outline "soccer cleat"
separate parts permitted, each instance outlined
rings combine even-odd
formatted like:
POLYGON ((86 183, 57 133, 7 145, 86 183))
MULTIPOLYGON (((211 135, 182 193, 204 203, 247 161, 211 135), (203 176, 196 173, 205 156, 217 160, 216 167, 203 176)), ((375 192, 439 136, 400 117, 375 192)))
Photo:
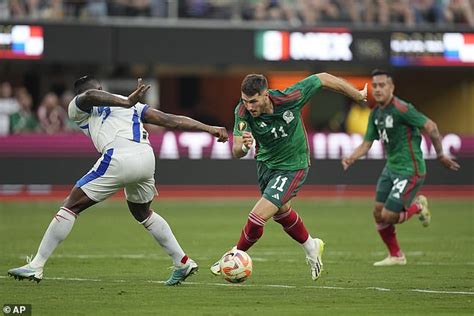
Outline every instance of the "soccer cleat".
POLYGON ((320 277, 323 270, 323 266, 322 259, 321 259, 324 249, 325 244, 321 239, 315 238, 314 239, 314 240, 316 244, 315 253, 313 257, 307 256, 306 257, 307 264, 310 266, 311 275, 313 280, 316 281, 320 277))
POLYGON ((422 226, 427 227, 430 225, 431 219, 431 213, 428 208, 428 203, 427 199, 424 195, 420 195, 415 199, 415 203, 417 203, 421 206, 421 210, 419 213, 419 217, 418 217, 422 225, 422 226))
POLYGON ((210 267, 210 269, 211 273, 216 276, 220 275, 221 274, 220 265, 220 260, 216 262, 210 267))
POLYGON ((373 266, 387 266, 402 265, 406 265, 407 261, 405 255, 403 255, 399 257, 395 256, 391 256, 389 255, 384 259, 380 261, 374 263, 373 266))
POLYGON ((27 257, 27 264, 21 267, 16 268, 8 270, 7 274, 15 279, 20 280, 27 279, 31 281, 35 281, 38 283, 42 280, 43 276, 43 268, 32 268, 30 265, 30 261, 31 261, 30 257, 27 257))
POLYGON ((222 258, 226 254, 229 252, 237 249, 237 246, 234 246, 221 257, 221 259, 220 259, 211 266, 210 269, 211 273, 216 276, 221 275, 220 266, 220 262, 222 258))
POLYGON ((170 286, 178 285, 182 282, 186 280, 190 275, 195 274, 198 270, 198 264, 191 259, 187 259, 189 260, 183 266, 179 267, 174 267, 172 273, 170 277, 165 283, 165 285, 170 286))

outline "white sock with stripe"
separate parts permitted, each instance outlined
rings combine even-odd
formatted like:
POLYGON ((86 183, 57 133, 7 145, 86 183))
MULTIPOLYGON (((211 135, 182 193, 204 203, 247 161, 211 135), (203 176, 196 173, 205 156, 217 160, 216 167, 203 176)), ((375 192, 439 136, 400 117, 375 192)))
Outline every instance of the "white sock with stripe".
POLYGON ((54 217, 45 233, 41 242, 37 253, 33 259, 30 263, 31 268, 38 268, 43 267, 48 259, 59 244, 67 237, 71 230, 74 224, 77 215, 63 206, 60 209, 54 217))
POLYGON ((183 250, 176 239, 171 229, 166 220, 156 213, 152 211, 150 215, 147 219, 140 223, 148 230, 155 239, 164 249, 172 259, 175 266, 179 266, 182 265, 181 261, 185 255, 183 250))

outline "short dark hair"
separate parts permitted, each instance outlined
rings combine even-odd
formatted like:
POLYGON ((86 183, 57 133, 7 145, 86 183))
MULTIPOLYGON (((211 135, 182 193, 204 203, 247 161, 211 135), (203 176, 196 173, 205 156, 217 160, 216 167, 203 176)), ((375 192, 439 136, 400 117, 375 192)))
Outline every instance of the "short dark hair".
POLYGON ((267 89, 268 89, 268 83, 266 77, 260 74, 250 74, 246 76, 242 82, 241 86, 241 90, 244 94, 248 96, 252 96, 256 94, 260 94, 267 89))
POLYGON ((390 72, 387 71, 383 69, 375 69, 371 72, 371 76, 386 75, 387 77, 392 79, 393 81, 393 78, 390 72))
POLYGON ((80 94, 90 89, 95 89, 100 83, 97 79, 91 76, 87 75, 77 79, 74 83, 74 91, 76 95, 80 94))

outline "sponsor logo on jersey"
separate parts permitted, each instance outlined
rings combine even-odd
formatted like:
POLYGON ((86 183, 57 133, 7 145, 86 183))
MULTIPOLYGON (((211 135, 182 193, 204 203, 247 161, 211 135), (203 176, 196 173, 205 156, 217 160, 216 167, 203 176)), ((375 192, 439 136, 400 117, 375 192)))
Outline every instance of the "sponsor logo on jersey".
POLYGON ((238 124, 238 129, 239 131, 243 131, 247 129, 247 122, 243 121, 240 121, 238 124))
POLYGON ((266 127, 268 125, 264 122, 260 122, 259 126, 262 128, 266 127))
POLYGON ((294 117, 293 113, 289 110, 288 110, 283 113, 283 118, 288 125, 293 119, 294 121, 294 117))
POLYGON ((385 127, 388 128, 393 128, 393 117, 391 115, 387 115, 389 116, 386 116, 385 121, 385 127))

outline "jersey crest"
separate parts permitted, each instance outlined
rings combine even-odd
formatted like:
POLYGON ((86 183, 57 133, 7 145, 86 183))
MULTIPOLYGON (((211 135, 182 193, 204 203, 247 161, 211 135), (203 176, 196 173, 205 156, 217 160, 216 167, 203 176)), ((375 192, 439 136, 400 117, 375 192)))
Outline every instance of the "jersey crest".
POLYGON ((290 110, 286 110, 283 114, 283 117, 284 121, 288 124, 292 121, 294 120, 294 116, 292 112, 290 110))
POLYGON ((388 128, 393 128, 393 119, 392 115, 387 115, 385 119, 385 127, 388 128))

